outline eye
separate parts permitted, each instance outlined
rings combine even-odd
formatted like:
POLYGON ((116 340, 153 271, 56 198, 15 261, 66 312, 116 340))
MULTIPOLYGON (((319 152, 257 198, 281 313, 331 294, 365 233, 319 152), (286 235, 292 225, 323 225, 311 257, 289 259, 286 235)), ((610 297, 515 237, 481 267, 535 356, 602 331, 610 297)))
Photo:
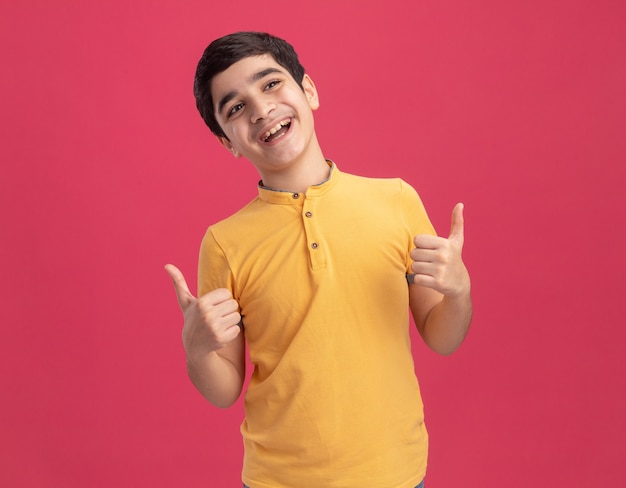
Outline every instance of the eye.
POLYGON ((228 116, 231 116, 235 114, 243 108, 244 104, 242 103, 237 103, 230 108, 228 112, 228 116))
POLYGON ((271 81, 265 85, 265 90, 267 90, 271 89, 275 87, 281 83, 281 80, 273 80, 271 81))

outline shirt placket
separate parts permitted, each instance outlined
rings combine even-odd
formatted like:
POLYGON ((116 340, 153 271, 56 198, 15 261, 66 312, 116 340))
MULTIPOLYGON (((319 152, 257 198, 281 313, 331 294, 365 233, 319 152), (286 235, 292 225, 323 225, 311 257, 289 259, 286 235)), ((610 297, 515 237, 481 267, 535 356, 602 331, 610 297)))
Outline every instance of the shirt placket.
POLYGON ((302 214, 303 225, 305 232, 307 245, 311 266, 313 270, 319 269, 326 266, 326 251, 322 237, 319 215, 316 209, 317 198, 303 195, 299 195, 299 198, 304 198, 301 212, 302 214))

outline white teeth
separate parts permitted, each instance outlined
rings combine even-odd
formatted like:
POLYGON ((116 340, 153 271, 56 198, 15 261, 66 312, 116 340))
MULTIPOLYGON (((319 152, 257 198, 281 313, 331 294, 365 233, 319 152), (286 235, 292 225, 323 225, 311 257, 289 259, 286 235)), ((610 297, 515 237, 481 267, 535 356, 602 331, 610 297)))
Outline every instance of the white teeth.
POLYGON ((292 120, 288 119, 278 123, 278 124, 269 130, 264 134, 262 138, 263 140, 267 140, 271 135, 276 133, 278 131, 283 127, 289 124, 292 120))

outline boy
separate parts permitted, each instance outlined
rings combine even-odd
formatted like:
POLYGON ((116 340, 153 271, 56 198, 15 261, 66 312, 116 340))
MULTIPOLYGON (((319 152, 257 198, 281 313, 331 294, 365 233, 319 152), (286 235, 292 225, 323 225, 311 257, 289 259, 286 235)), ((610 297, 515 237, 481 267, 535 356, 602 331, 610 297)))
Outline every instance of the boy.
POLYGON ((226 408, 238 399, 245 379, 245 339, 254 368, 245 398, 243 483, 251 488, 330 488, 335 487, 410 488, 422 485, 426 470, 427 441, 422 402, 412 360, 408 326, 408 308, 425 343, 440 354, 450 354, 462 343, 471 322, 470 278, 462 260, 463 230, 462 204, 453 210, 450 238, 437 238, 416 192, 400 179, 370 179, 346 174, 323 155, 314 131, 313 112, 319 105, 317 90, 289 44, 266 33, 242 32, 220 38, 207 47, 197 67, 194 90, 200 114, 222 145, 236 157, 246 157, 260 173, 258 197, 232 216, 210 227, 200 246, 198 299, 191 294, 179 269, 167 264, 184 317, 183 340, 191 382, 212 404, 226 408))

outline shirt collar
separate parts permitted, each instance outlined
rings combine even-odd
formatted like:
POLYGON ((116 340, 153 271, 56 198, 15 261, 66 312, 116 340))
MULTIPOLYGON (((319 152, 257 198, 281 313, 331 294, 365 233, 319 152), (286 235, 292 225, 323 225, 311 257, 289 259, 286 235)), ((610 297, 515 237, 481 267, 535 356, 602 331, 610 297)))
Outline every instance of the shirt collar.
POLYGON ((326 161, 330 168, 330 172, 328 178, 319 183, 309 187, 304 194, 291 192, 284 190, 276 190, 263 186, 262 181, 259 181, 258 186, 259 198, 269 203, 277 204, 302 205, 305 198, 308 198, 320 195, 324 193, 334 186, 339 178, 341 173, 333 161, 327 159, 326 161))

